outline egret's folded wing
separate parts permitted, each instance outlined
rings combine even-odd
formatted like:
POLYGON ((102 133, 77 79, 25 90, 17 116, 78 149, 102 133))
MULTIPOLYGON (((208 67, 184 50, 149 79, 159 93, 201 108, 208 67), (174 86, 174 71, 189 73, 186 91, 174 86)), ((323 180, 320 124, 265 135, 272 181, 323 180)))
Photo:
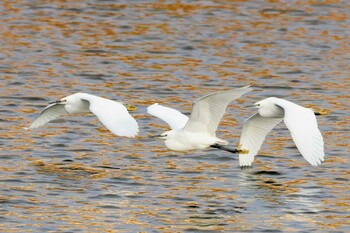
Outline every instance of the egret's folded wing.
POLYGON ((172 108, 167 107, 160 105, 156 103, 147 108, 147 113, 156 117, 159 118, 164 121, 169 125, 171 129, 181 129, 185 126, 188 121, 189 117, 188 117, 177 110, 172 108))
POLYGON ((119 136, 134 137, 138 134, 139 130, 138 124, 135 119, 131 116, 124 105, 118 102, 96 96, 88 95, 82 99, 89 101, 90 105, 89 110, 97 116, 100 121, 113 133, 119 136))
POLYGON ((320 164, 324 159, 324 143, 323 138, 320 131, 319 132, 317 121, 313 111, 312 110, 282 99, 276 99, 274 103, 283 108, 285 112, 284 121, 291 134, 292 138, 301 154, 311 165, 316 166, 320 164))
POLYGON ((62 115, 67 113, 63 104, 60 104, 54 103, 49 105, 42 110, 39 115, 29 127, 30 129, 33 128, 37 128, 57 118, 62 115))
POLYGON ((209 94, 194 101, 192 111, 188 122, 185 127, 186 131, 207 133, 211 135, 214 135, 221 120, 229 103, 236 99, 240 97, 244 94, 253 90, 253 89, 248 86, 245 87, 232 89, 224 91, 221 91, 209 94))
POLYGON ((276 125, 282 121, 282 118, 266 118, 262 117, 257 113, 245 120, 242 131, 239 144, 241 148, 250 151, 245 154, 239 154, 239 160, 240 166, 251 166, 255 156, 260 149, 266 136, 276 125))

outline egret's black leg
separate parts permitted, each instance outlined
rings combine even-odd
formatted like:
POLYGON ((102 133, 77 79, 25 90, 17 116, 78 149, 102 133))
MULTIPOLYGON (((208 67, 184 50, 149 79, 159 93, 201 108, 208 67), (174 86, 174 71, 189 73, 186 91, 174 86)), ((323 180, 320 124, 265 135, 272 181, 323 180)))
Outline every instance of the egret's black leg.
POLYGON ((210 147, 222 150, 229 152, 234 153, 236 154, 241 152, 241 150, 235 148, 235 149, 230 148, 226 146, 218 144, 214 144, 210 146, 210 147))

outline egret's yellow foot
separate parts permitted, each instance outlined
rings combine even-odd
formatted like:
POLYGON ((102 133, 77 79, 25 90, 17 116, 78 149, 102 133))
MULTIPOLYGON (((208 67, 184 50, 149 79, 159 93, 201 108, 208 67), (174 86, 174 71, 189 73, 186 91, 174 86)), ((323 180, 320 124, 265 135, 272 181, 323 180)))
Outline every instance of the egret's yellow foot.
POLYGON ((240 154, 248 154, 249 152, 249 150, 245 149, 242 148, 242 145, 239 145, 237 148, 237 152, 240 154))
POLYGON ((313 107, 310 108, 314 111, 315 116, 316 115, 326 115, 331 113, 331 111, 330 110, 322 109, 311 108, 313 107))
POLYGON ((330 114, 331 111, 330 110, 322 109, 318 111, 317 110, 316 114, 321 115, 325 115, 330 114))
POLYGON ((124 105, 127 109, 129 112, 137 111, 137 107, 129 104, 125 104, 127 105, 124 105))
POLYGON ((249 152, 249 150, 245 149, 237 149, 238 153, 241 154, 248 154, 249 152))

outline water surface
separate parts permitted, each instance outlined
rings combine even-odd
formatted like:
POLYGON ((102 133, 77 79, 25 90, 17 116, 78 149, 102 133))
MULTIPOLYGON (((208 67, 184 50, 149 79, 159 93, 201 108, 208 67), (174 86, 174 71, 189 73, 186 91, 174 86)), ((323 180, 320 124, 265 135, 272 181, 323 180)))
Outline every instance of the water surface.
POLYGON ((224 1, 54 1, 4 0, 0 6, 0 78, 1 121, 0 134, 0 200, 1 204, 0 232, 270 232, 349 232, 350 203, 349 178, 349 122, 350 18, 350 5, 348 1, 284 1, 280 0, 224 1), (179 153, 167 151, 163 144, 147 136, 167 130, 166 123, 145 114, 146 107, 155 102, 177 108, 188 115, 193 100, 208 93, 249 84, 255 86, 255 90, 231 104, 219 128, 218 135, 236 146, 244 119, 253 114, 254 110, 246 107, 263 98, 270 96, 281 97, 305 106, 331 110, 331 114, 317 117, 325 141, 326 161, 319 167, 311 167, 299 154, 283 123, 270 133, 251 170, 240 170, 236 156, 223 151, 214 150, 179 153), (71 116, 31 131, 24 130, 47 103, 78 91, 94 94, 135 105, 139 110, 132 115, 139 121, 141 133, 136 139, 117 137, 108 132, 94 116, 71 116))

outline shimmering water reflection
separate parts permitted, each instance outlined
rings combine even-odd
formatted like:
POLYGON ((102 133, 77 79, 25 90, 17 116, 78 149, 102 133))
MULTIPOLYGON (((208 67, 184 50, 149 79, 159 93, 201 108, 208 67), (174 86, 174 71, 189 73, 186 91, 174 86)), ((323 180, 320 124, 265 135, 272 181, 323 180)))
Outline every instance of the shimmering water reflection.
POLYGON ((155 1, 36 1, 14 0, 0 3, 1 32, 0 37, 0 98, 2 105, 0 135, 0 199, 1 205, 0 232, 297 232, 349 232, 349 115, 349 24, 350 3, 346 1, 268 1, 155 1), (232 103, 221 124, 218 134, 236 146, 243 120, 253 113, 247 106, 267 96, 281 97, 306 106, 332 110, 330 115, 318 117, 319 126, 325 138, 326 162, 320 167, 312 167, 299 155, 283 123, 269 135, 252 169, 244 170, 239 169, 237 156, 221 151, 214 150, 179 153, 167 151, 163 144, 147 136, 168 129, 162 121, 144 114, 146 107, 155 102, 189 113, 194 99, 211 92, 248 84, 254 86, 257 90, 232 103), (120 100, 139 107, 133 115, 140 123, 141 135, 134 139, 115 137, 92 116, 70 116, 32 131, 24 130, 47 103, 78 91, 120 100))

